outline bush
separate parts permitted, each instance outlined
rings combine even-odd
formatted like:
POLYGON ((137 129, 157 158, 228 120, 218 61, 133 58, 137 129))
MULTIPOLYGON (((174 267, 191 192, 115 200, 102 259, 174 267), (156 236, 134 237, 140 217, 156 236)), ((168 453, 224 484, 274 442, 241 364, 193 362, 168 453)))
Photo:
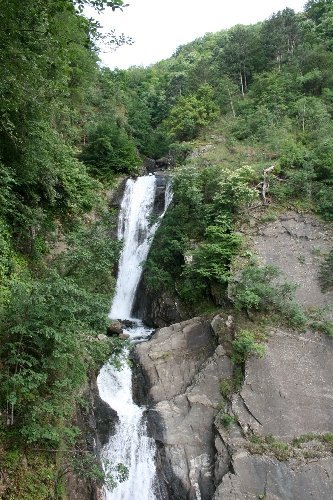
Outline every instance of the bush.
POLYGON ((254 355, 259 357, 263 357, 266 351, 265 346, 257 342, 253 333, 247 330, 243 330, 237 335, 236 339, 232 342, 233 351, 232 358, 235 363, 240 364, 245 362, 249 357, 254 355))
POLYGON ((102 343, 96 336, 107 331, 107 313, 114 283, 112 271, 117 260, 119 244, 109 240, 109 223, 102 219, 85 229, 81 227, 68 240, 67 252, 57 258, 47 270, 39 265, 37 277, 32 277, 27 270, 7 281, 6 296, 0 320, 0 364, 5 362, 6 370, 0 371, 0 411, 9 420, 11 430, 17 433, 17 442, 23 439, 25 443, 45 442, 55 447, 62 441, 73 442, 77 436, 77 429, 71 425, 74 404, 80 390, 86 381, 89 370, 94 370, 113 353, 119 353, 119 339, 113 339, 102 343))
POLYGON ((302 327, 306 324, 307 318, 296 302, 294 296, 296 286, 287 282, 282 283, 278 281, 281 273, 275 266, 261 266, 251 265, 242 270, 240 276, 231 280, 229 291, 236 308, 250 312, 252 311, 273 312, 283 313, 283 317, 287 320, 288 324, 293 327, 302 327))
POLYGON ((176 291, 185 304, 195 305, 206 299, 220 303, 225 293, 229 277, 230 262, 240 248, 241 238, 233 233, 235 213, 248 204, 256 197, 256 191, 250 186, 254 173, 250 167, 244 166, 232 172, 227 171, 219 166, 207 166, 203 168, 192 164, 175 170, 173 178, 174 197, 173 201, 156 234, 144 271, 144 279, 149 288, 158 291, 166 289, 172 293, 176 291))

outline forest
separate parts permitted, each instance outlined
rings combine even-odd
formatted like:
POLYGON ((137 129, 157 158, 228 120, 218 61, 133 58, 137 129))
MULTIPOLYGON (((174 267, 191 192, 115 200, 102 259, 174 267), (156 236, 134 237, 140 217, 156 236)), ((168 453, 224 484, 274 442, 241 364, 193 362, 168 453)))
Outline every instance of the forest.
MULTIPOLYGON (((264 169, 274 165, 269 192, 270 207, 291 206, 312 211, 327 222, 333 219, 333 0, 309 0, 300 14, 288 8, 257 24, 211 33, 177 49, 173 56, 149 67, 110 70, 99 65, 98 48, 103 36, 97 22, 84 16, 84 7, 88 5, 98 10, 124 8, 122 0, 25 0, 1 0, 0 109, 0 458, 7 469, 5 498, 47 498, 70 453, 74 470, 82 437, 72 418, 78 405, 83 405, 82 388, 108 357, 119 363, 119 341, 98 341, 98 336, 105 333, 120 246, 111 234, 118 215, 109 209, 106 192, 126 176, 138 175, 145 158, 169 158, 173 166, 174 202, 158 232, 144 271, 144 280, 149 290, 174 294, 192 311, 197 311, 200 303, 217 305, 226 300, 226 288, 231 278, 230 267, 242 244, 234 226, 239 216, 260 194, 258 189, 264 169), (194 151, 215 141, 219 146, 202 159, 194 151), (32 464, 27 472, 22 465, 22 453, 29 454, 32 464), (34 483, 35 470, 41 474, 43 487, 34 483), (190 257, 194 264, 187 267, 185 257, 190 257)), ((261 296, 248 288, 238 293, 239 307, 257 309, 261 296)), ((112 32, 103 42, 118 46, 129 40, 112 32)), ((332 251, 324 275, 328 287, 332 285, 332 251)), ((306 319, 292 308, 289 321, 299 325, 306 319)), ((270 276, 249 274, 244 279, 264 282, 270 276)), ((91 466, 81 468, 84 474, 91 474, 91 466)), ((289 297, 291 290, 284 289, 280 295, 289 297)))

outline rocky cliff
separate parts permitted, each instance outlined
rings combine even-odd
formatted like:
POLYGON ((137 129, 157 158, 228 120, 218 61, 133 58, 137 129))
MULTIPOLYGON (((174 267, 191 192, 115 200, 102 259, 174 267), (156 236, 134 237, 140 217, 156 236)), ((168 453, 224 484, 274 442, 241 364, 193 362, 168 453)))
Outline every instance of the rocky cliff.
MULTIPOLYGON (((146 400, 151 431, 159 446, 158 462, 160 471, 162 499, 232 500, 265 498, 270 499, 319 499, 328 500, 333 498, 333 338, 312 330, 298 332, 275 325, 267 329, 266 353, 263 358, 250 357, 243 366, 242 380, 229 392, 221 390, 221 381, 234 381, 236 368, 231 359, 231 346, 237 319, 222 312, 213 319, 195 318, 160 329, 149 342, 136 346, 136 357, 140 364, 147 389, 146 400)), ((318 270, 321 261, 330 248, 332 235, 329 229, 312 216, 288 212, 266 224, 253 224, 243 229, 262 262, 278 264, 289 280, 298 283, 297 299, 303 307, 322 307, 322 314, 331 317, 332 293, 323 294, 318 283, 318 270)))

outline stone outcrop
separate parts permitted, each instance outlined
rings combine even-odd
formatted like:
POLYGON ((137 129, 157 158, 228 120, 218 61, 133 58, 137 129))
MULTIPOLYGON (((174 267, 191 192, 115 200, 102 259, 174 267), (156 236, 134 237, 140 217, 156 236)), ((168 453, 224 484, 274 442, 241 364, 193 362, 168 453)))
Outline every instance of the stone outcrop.
POLYGON ((246 426, 261 435, 273 435, 284 441, 289 441, 302 434, 333 432, 333 369, 332 352, 333 342, 331 338, 311 332, 305 333, 297 333, 276 329, 271 332, 267 347, 267 352, 263 358, 250 358, 246 364, 245 378, 241 393, 234 397, 232 403, 232 409, 242 427, 246 426))
MULTIPOLYGON (((246 362, 244 380, 241 390, 230 398, 228 411, 238 421, 228 431, 216 420, 216 489, 214 500, 263 498, 287 500, 333 499, 333 462, 332 451, 320 443, 320 436, 333 434, 333 339, 312 331, 299 333, 276 327, 270 331, 264 358, 251 358, 246 362), (253 436, 261 442, 271 438, 276 445, 250 448, 253 436), (225 449, 230 455, 229 470, 224 476, 218 469, 225 470, 225 449), (294 440, 301 437, 306 443, 304 451, 296 446, 294 440), (277 450, 287 450, 287 454, 276 459, 277 450)), ((332 318, 333 293, 321 291, 318 277, 320 264, 332 246, 332 230, 312 215, 304 215, 291 211, 266 224, 256 222, 250 227, 245 228, 245 233, 250 236, 251 246, 258 255, 260 263, 274 265, 281 269, 284 279, 297 284, 296 299, 302 307, 321 307, 325 316, 332 318)))
MULTIPOLYGON (((315 306, 324 308, 333 307, 333 291, 322 293, 318 278, 320 264, 331 249, 333 240, 333 233, 332 228, 326 225, 310 214, 305 215, 290 211, 281 215, 274 221, 264 224, 256 224, 251 235, 252 245, 259 258, 261 263, 274 265, 282 271, 286 279, 298 285, 296 292, 296 299, 303 307, 315 306)), ((328 315, 333 319, 333 312, 328 311, 328 315)))
MULTIPOLYGON (((333 500, 333 339, 315 331, 297 332, 277 326, 267 331, 266 353, 263 358, 249 357, 243 368, 244 379, 238 391, 223 397, 220 392, 220 379, 232 379, 235 370, 231 360, 232 344, 237 326, 237 317, 225 314, 218 315, 209 323, 207 319, 195 318, 178 323, 183 313, 172 299, 163 296, 150 299, 150 308, 144 307, 153 324, 163 326, 174 321, 178 324, 159 329, 151 340, 136 347, 136 359, 142 367, 142 385, 146 385, 146 393, 140 397, 148 406, 147 415, 151 435, 157 440, 161 498, 173 500, 241 500, 265 498, 271 500, 333 500)), ((333 304, 333 292, 322 293, 318 280, 319 265, 332 246, 332 231, 314 217, 288 212, 273 221, 244 229, 262 264, 272 264, 280 268, 287 280, 298 284, 297 299, 301 306, 326 308, 323 314, 330 315, 329 306, 333 304)))
POLYGON ((218 488, 214 496, 214 500, 256 500, 260 498, 270 500, 332 500, 333 459, 329 458, 323 458, 301 463, 296 461, 280 462, 273 458, 256 455, 251 455, 245 452, 241 452, 233 457, 232 466, 233 472, 226 475, 222 483, 218 488))
POLYGON ((147 399, 149 403, 148 418, 152 435, 158 442, 160 450, 158 460, 164 493, 163 498, 180 499, 212 498, 214 490, 214 441, 213 424, 221 398, 219 392, 219 377, 229 377, 233 367, 222 346, 216 346, 215 337, 208 321, 199 318, 195 318, 190 320, 159 330, 148 343, 139 344, 136 348, 137 360, 140 362, 148 389, 147 399))
POLYGON ((177 323, 189 318, 188 314, 175 299, 165 292, 158 295, 147 290, 143 278, 139 285, 133 309, 135 315, 143 320, 146 325, 157 328, 168 326, 168 325, 177 323))
POLYGON ((311 332, 303 334, 276 329, 271 331, 266 354, 264 358, 251 358, 246 362, 245 377, 242 389, 231 397, 231 410, 237 421, 228 431, 217 421, 216 449, 218 450, 216 468, 225 467, 225 450, 229 451, 230 457, 229 472, 221 477, 213 500, 265 498, 287 500, 300 499, 304 500, 317 498, 328 500, 332 499, 333 483, 333 461, 332 450, 320 444, 320 436, 333 436, 333 365, 332 361, 333 347, 333 339, 311 332), (265 442, 265 437, 273 440, 274 445, 251 449, 253 435, 260 442, 265 442), (298 438, 308 444, 304 449, 294 444, 298 438), (275 456, 281 450, 288 452, 278 460, 275 456))
MULTIPOLYGON (((82 431, 82 437, 81 448, 83 453, 88 452, 100 457, 102 447, 113 433, 118 419, 117 413, 112 409, 100 398, 95 377, 91 372, 89 385, 86 388, 83 395, 87 404, 84 406, 77 405, 74 421, 75 425, 82 431)), ((67 498, 70 500, 102 500, 104 496, 100 482, 89 477, 83 478, 76 474, 70 469, 69 473, 65 477, 65 483, 67 498)))

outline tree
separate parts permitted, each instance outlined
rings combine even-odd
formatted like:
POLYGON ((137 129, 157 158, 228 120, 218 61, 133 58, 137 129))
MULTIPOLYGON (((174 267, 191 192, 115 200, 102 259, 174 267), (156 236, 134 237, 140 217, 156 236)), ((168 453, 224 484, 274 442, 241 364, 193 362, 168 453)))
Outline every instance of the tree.
POLYGON ((299 26, 298 17, 292 9, 287 8, 280 12, 279 12, 263 23, 261 33, 261 42, 262 42, 267 60, 277 66, 278 70, 281 70, 281 66, 286 60, 292 56, 301 39, 301 34, 299 26))
POLYGON ((235 82, 239 82, 239 84, 243 98, 248 87, 254 65, 254 59, 257 52, 257 34, 255 28, 238 25, 231 29, 228 34, 228 40, 221 53, 221 61, 220 63, 222 71, 226 73, 235 82))
POLYGON ((207 84, 200 87, 195 95, 182 96, 171 110, 170 115, 166 121, 166 125, 174 136, 180 140, 190 140, 196 137, 202 127, 208 124, 211 120, 217 116, 218 110, 217 106, 213 98, 213 89, 207 84))
POLYGON ((134 171, 140 162, 135 145, 133 141, 122 128, 118 127, 115 123, 108 123, 104 122, 97 125, 88 136, 88 141, 80 156, 81 160, 85 162, 88 166, 93 175, 103 179, 112 178, 113 173, 129 173, 134 171))

